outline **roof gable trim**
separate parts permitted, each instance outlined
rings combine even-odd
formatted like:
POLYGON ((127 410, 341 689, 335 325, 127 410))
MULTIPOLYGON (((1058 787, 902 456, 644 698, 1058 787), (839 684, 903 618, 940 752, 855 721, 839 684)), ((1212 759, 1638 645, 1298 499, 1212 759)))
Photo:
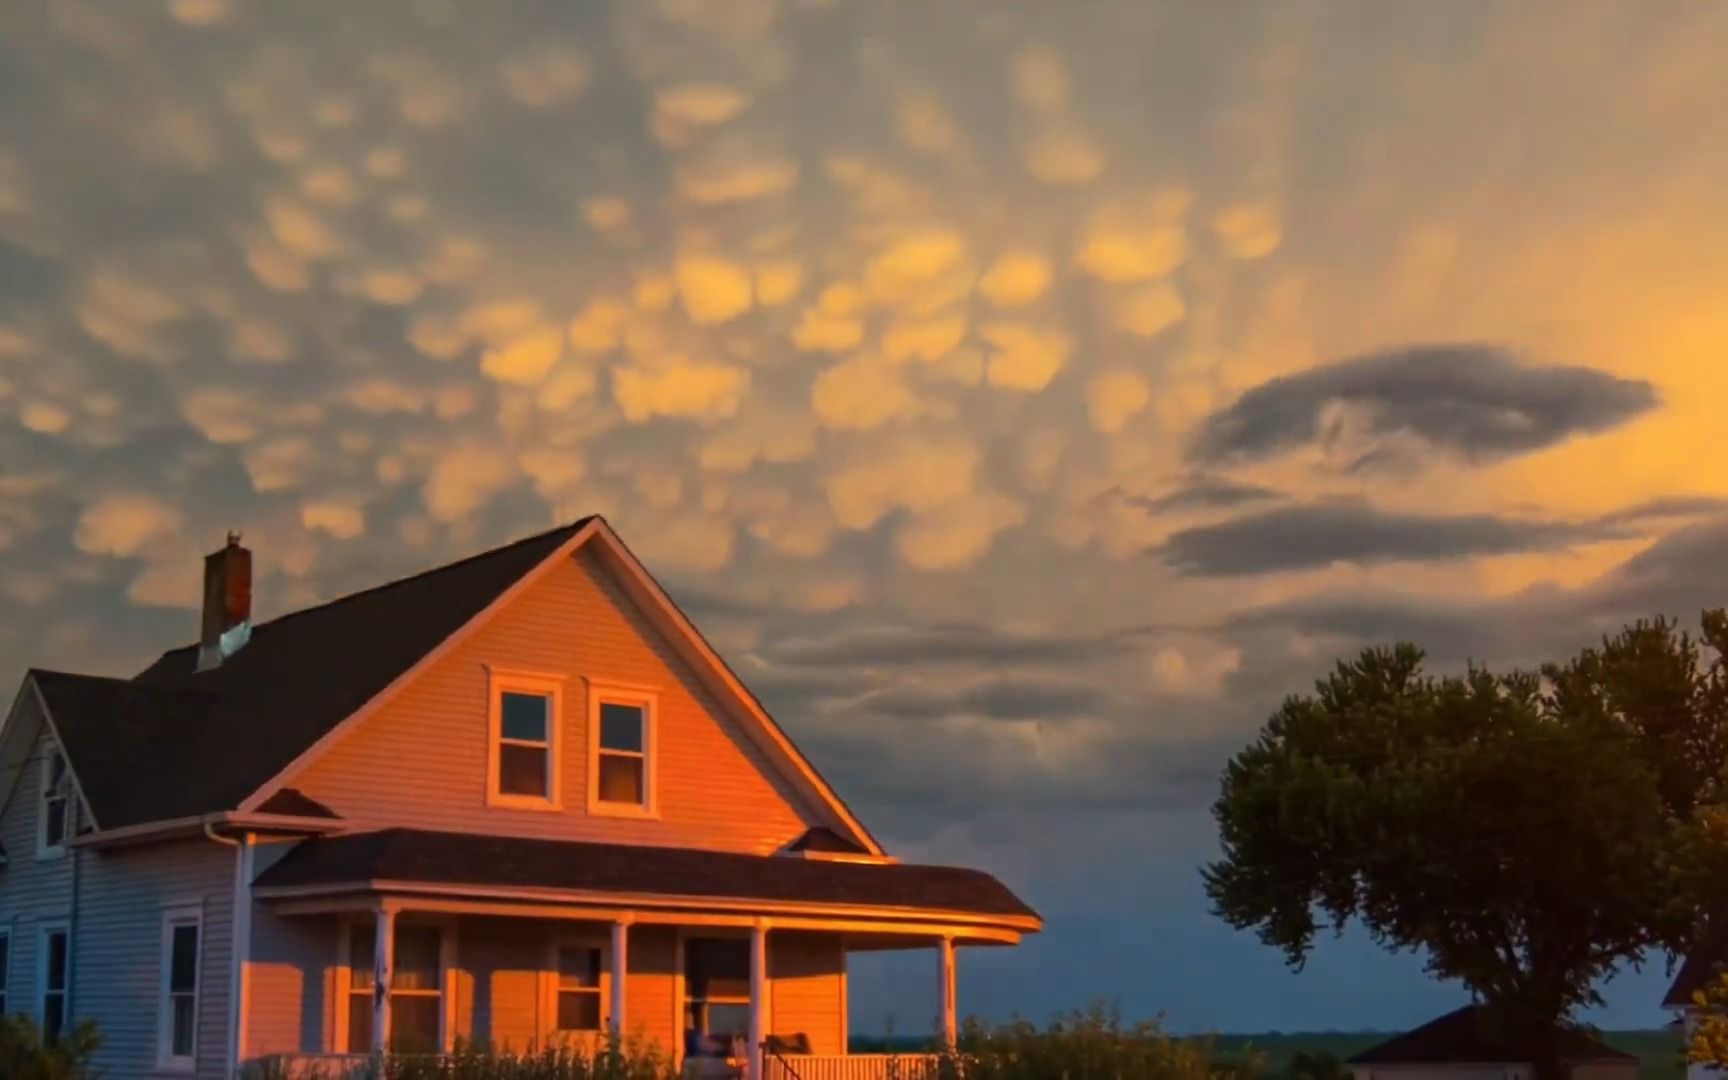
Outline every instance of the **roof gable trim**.
POLYGON ((31 670, 26 677, 27 689, 34 694, 46 728, 66 762, 67 770, 72 779, 83 821, 87 822, 92 831, 99 830, 101 826, 85 793, 84 785, 78 775, 75 761, 57 727, 46 697, 37 680, 35 672, 31 670))
POLYGON ((368 702, 325 733, 238 804, 238 812, 254 813, 281 787, 292 785, 293 779, 355 727, 364 722, 562 562, 596 539, 627 587, 627 592, 642 603, 654 622, 675 643, 687 649, 699 676, 704 676, 724 702, 730 700, 797 781, 851 833, 870 856, 885 857, 885 851, 805 757, 604 520, 596 515, 538 564, 516 580, 462 626, 398 676, 368 702))
POLYGON ((696 672, 710 674, 722 699, 735 702, 755 728, 765 736, 772 750, 793 770, 794 778, 801 781, 864 848, 864 854, 881 857, 887 853, 819 773, 694 625, 604 520, 596 518, 596 535, 638 598, 646 599, 649 613, 665 624, 661 628, 676 642, 684 643, 694 655, 696 672))

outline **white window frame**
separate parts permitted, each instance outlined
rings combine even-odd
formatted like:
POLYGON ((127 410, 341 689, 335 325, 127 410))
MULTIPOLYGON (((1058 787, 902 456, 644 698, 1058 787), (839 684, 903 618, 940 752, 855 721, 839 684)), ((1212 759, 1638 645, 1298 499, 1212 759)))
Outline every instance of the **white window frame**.
POLYGON ((590 815, 658 819, 659 813, 657 775, 659 696, 657 688, 594 680, 587 680, 588 700, 587 808, 590 815), (639 707, 643 713, 643 803, 633 804, 605 801, 600 798, 600 763, 602 754, 624 755, 617 751, 603 750, 600 745, 602 708, 606 703, 639 707))
POLYGON ((57 741, 45 738, 41 744, 41 753, 37 803, 36 858, 43 860, 62 858, 74 829, 75 786, 72 779, 70 763, 57 741), (56 797, 63 802, 62 821, 62 833, 58 843, 50 844, 48 838, 49 805, 56 797), (56 796, 51 790, 53 765, 56 760, 63 763, 62 786, 64 790, 56 796))
MULTIPOLYGON (((356 919, 338 919, 337 924, 334 1019, 329 1026, 330 1038, 329 1053, 348 1054, 350 1030, 349 1019, 350 997, 356 993, 364 993, 370 1001, 373 994, 365 990, 355 991, 352 984, 352 935, 355 928, 375 928, 370 917, 356 919)), ((412 925, 436 927, 440 935, 440 993, 441 999, 439 1040, 444 1053, 454 1050, 454 1038, 457 1030, 456 999, 459 922, 453 918, 417 920, 412 925)), ((369 1046, 360 1052, 370 1052, 369 1046)))
POLYGON ((611 951, 609 937, 598 933, 554 935, 548 945, 543 973, 543 1006, 546 1019, 543 1040, 569 1042, 583 1040, 603 1039, 609 1029, 612 994, 611 951), (593 1031, 568 1030, 557 1027, 560 988, 559 981, 558 955, 560 948, 594 949, 599 955, 599 1027, 593 1031))
POLYGON ((67 1008, 74 977, 73 964, 73 946, 69 921, 63 919, 43 923, 38 926, 37 947, 37 984, 36 1017, 39 1026, 46 1036, 47 1001, 51 993, 59 995, 61 999, 61 1036, 66 1034, 72 1019, 67 1008), (50 970, 48 939, 55 934, 62 934, 66 937, 65 985, 58 990, 50 990, 48 983, 50 970))
POLYGON ((0 1018, 16 1011, 12 1007, 10 972, 13 958, 13 935, 10 927, 0 926, 0 966, 0 1018))
POLYGON ((159 1001, 157 1067, 162 1072, 188 1073, 196 1071, 202 1001, 203 959, 206 943, 202 905, 192 904, 171 907, 163 909, 158 995, 159 1001), (191 993, 193 1014, 191 1053, 186 1055, 174 1055, 173 1048, 174 995, 171 983, 173 956, 173 940, 175 931, 186 926, 194 927, 197 933, 197 949, 194 961, 193 988, 191 993))
POLYGON ((563 809, 562 793, 563 705, 564 679, 558 675, 488 667, 487 806, 493 807, 557 812, 563 809), (548 698, 547 739, 547 794, 543 797, 504 793, 500 790, 501 772, 500 764, 501 746, 505 744, 502 731, 502 698, 507 692, 548 698))

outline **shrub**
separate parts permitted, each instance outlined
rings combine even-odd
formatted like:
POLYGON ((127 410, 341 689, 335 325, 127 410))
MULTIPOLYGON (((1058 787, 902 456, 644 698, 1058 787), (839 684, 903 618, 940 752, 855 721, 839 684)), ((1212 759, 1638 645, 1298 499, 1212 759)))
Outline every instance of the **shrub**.
POLYGON ((249 1066, 244 1072, 245 1080, 668 1080, 677 1074, 670 1059, 656 1047, 633 1038, 619 1042, 610 1041, 591 1052, 580 1047, 557 1046, 525 1051, 495 1048, 479 1043, 461 1042, 448 1055, 392 1054, 377 1062, 357 1057, 350 1065, 320 1064, 291 1069, 275 1061, 249 1066))
POLYGON ((937 1068, 939 1080, 1067 1080, 1247 1080, 1258 1075, 1261 1064, 1251 1055, 1232 1058, 1219 1053, 1212 1039, 1175 1037, 1165 1032, 1159 1019, 1125 1026, 1117 1012, 1097 1004, 1088 1010, 1069 1012, 1041 1030, 1022 1019, 991 1030, 976 1021, 968 1021, 953 1052, 943 1054, 937 1068))
POLYGON ((88 1061, 101 1042, 96 1026, 92 1021, 83 1021, 52 1044, 46 1044, 33 1020, 23 1015, 0 1016, 0 1076, 10 1080, 84 1080, 94 1075, 88 1061))

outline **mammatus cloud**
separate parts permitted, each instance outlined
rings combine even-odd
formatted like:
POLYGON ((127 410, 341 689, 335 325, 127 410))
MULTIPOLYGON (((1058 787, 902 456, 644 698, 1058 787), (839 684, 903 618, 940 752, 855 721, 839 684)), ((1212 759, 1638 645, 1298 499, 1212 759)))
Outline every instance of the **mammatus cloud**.
POLYGON ((1451 515, 1403 513, 1379 510, 1365 502, 1354 500, 1278 509, 1177 532, 1157 552, 1179 572, 1205 576, 1234 576, 1322 568, 1338 563, 1372 564, 1390 562, 1448 560, 1519 552, 1560 550, 1575 544, 1624 536, 1601 524, 1518 519, 1484 514, 1451 515))
POLYGON ((1468 345, 1419 345, 1349 360, 1276 379, 1256 387, 1206 421, 1190 448, 1191 457, 1205 463, 1258 460, 1308 445, 1321 445, 1353 434, 1365 441, 1353 464, 1371 465, 1376 451, 1398 435, 1414 435, 1431 448, 1473 461, 1490 461, 1542 449, 1575 435, 1605 432, 1657 406, 1659 398, 1650 383, 1620 378, 1583 367, 1525 365, 1500 346, 1468 345))

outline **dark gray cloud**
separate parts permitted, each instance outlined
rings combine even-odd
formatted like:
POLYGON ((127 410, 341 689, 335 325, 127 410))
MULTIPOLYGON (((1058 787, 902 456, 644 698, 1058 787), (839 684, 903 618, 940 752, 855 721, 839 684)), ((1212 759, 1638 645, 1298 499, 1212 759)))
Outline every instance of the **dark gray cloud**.
POLYGON ((981 683, 956 692, 948 692, 918 687, 904 687, 869 695, 863 704, 869 712, 901 719, 931 719, 966 714, 1005 720, 1021 720, 1063 718, 1096 713, 1108 704, 1109 696, 1092 685, 1043 679, 1005 678, 981 683))
POLYGON ((1141 496, 1131 497, 1127 501, 1153 515, 1194 510, 1228 509, 1252 503, 1281 498, 1281 492, 1262 486, 1239 483, 1219 478, 1202 477, 1191 480, 1188 484, 1157 497, 1141 496))
POLYGON ((868 666, 931 663, 970 663, 983 664, 1058 661, 1101 657, 1119 651, 1123 646, 1116 638, 1019 633, 1001 630, 977 623, 953 623, 923 626, 883 626, 852 629, 819 636, 791 637, 776 642, 763 649, 763 656, 772 663, 798 665, 868 666))
POLYGON ((1562 549, 1575 543, 1621 535, 1605 525, 1507 518, 1484 514, 1458 515, 1403 514, 1379 510, 1364 501, 1352 500, 1278 509, 1177 532, 1156 552, 1180 572, 1203 576, 1232 576, 1321 568, 1339 562, 1362 563, 1439 560, 1530 551, 1562 549))
POLYGON ((1255 659, 1255 687, 1281 693, 1301 690, 1331 662, 1276 655, 1293 636, 1335 638, 1345 648, 1408 641, 1424 646, 1436 668, 1454 669, 1473 659, 1500 668, 1531 665, 1565 656, 1632 621, 1663 615, 1691 626, 1703 609, 1728 606, 1728 576, 1722 572, 1722 553, 1728 550, 1728 515, 1720 515, 1670 534, 1581 590, 1535 587, 1504 598, 1441 603, 1432 598, 1383 594, 1306 598, 1237 613, 1222 624, 1222 634, 1255 659))
POLYGON ((1602 516, 1598 521, 1608 525, 1670 521, 1689 518, 1693 519, 1717 515, 1728 509, 1728 499, 1710 496, 1670 496, 1642 502, 1602 516))
MULTIPOLYGON (((1650 383, 1624 379, 1584 367, 1524 365, 1501 347, 1482 344, 1415 345, 1352 359, 1266 382, 1207 420, 1189 450, 1194 459, 1210 463, 1267 458, 1306 444, 1327 442, 1338 434, 1328 427, 1326 406, 1337 401, 1360 408, 1370 437, 1413 435, 1438 448, 1477 461, 1496 460, 1543 448, 1575 435, 1609 430, 1658 405, 1658 396, 1650 383)), ((1365 452, 1356 463, 1366 469, 1404 456, 1393 449, 1378 448, 1365 452)))

